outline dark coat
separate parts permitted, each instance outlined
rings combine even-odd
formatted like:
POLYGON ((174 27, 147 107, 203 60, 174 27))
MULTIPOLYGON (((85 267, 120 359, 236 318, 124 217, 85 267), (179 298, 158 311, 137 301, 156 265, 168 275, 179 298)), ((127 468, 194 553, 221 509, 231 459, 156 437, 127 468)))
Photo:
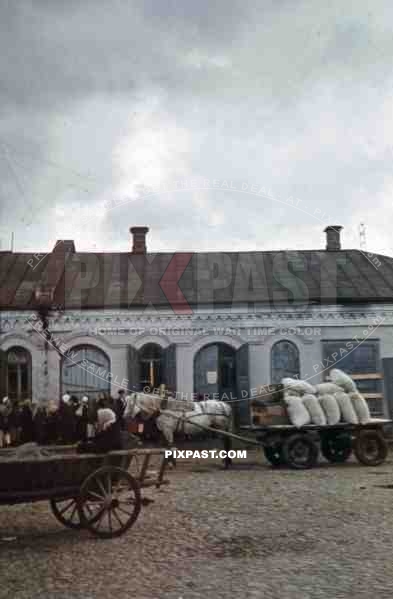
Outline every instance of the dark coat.
POLYGON ((37 410, 33 419, 34 435, 34 439, 39 445, 43 445, 49 442, 48 435, 48 424, 45 409, 40 407, 37 410))
POLYGON ((98 453, 104 453, 109 451, 118 450, 122 449, 121 429, 119 420, 115 420, 117 421, 111 425, 105 430, 97 433, 93 439, 93 442, 98 453))
POLYGON ((60 400, 59 409, 57 413, 58 421, 58 432, 60 437, 63 442, 67 443, 71 443, 75 441, 76 425, 76 419, 74 411, 71 405, 67 404, 60 400))
POLYGON ((76 436, 79 441, 87 441, 87 427, 89 420, 89 413, 88 408, 85 404, 82 408, 82 415, 76 415, 76 436))
POLYGON ((105 430, 98 433, 90 440, 84 443, 79 444, 78 449, 78 453, 106 453, 110 451, 119 450, 123 448, 121 433, 121 429, 119 421, 117 421, 105 430))
POLYGON ((19 424, 21 428, 21 434, 20 439, 21 443, 28 443, 34 441, 34 432, 33 417, 31 409, 29 406, 26 405, 22 407, 19 417, 19 424))

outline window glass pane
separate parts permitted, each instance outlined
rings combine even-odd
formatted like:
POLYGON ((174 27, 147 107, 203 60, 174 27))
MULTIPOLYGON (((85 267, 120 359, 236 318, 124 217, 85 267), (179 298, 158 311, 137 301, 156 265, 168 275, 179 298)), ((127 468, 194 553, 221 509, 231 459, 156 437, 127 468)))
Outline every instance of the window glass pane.
POLYGON ((325 361, 328 357, 332 363, 329 367, 332 368, 336 367, 350 374, 363 373, 374 373, 378 371, 378 341, 368 341, 350 350, 347 345, 348 340, 333 342, 323 342, 323 350, 325 361))
POLYGON ((384 415, 383 408, 383 401, 380 399, 368 399, 367 401, 370 411, 371 415, 375 417, 379 417, 384 415))
POLYGON ((293 378, 300 377, 300 368, 299 353, 296 345, 288 341, 280 341, 273 346, 271 354, 272 383, 276 384, 281 382, 282 378, 287 377, 291 377, 293 378))
POLYGON ((356 385, 358 389, 361 393, 382 393, 382 384, 380 380, 375 380, 369 379, 371 380, 355 380, 356 385))
POLYGON ((12 347, 7 353, 7 393, 10 398, 19 400, 29 398, 31 397, 31 390, 30 386, 31 376, 31 359, 28 351, 21 347, 12 347))

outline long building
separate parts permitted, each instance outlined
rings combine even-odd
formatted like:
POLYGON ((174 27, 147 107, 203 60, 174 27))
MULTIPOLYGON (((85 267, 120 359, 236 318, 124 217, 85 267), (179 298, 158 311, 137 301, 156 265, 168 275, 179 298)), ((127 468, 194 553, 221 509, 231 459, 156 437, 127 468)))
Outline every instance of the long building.
POLYGON ((332 365, 353 374, 375 415, 392 415, 393 400, 393 258, 341 248, 341 226, 330 226, 325 229, 326 241, 324 249, 306 251, 159 253, 149 253, 146 246, 147 227, 131 227, 132 240, 129 252, 77 252, 73 241, 60 240, 48 254, 0 252, 0 302, 1 392, 12 398, 50 399, 59 397, 63 392, 96 394, 103 391, 116 394, 119 389, 156 388, 163 383, 179 397, 190 398, 207 394, 233 403, 241 420, 247 421, 247 399, 260 393, 261 386, 278 382, 286 375, 308 379, 312 383, 323 381, 332 365))

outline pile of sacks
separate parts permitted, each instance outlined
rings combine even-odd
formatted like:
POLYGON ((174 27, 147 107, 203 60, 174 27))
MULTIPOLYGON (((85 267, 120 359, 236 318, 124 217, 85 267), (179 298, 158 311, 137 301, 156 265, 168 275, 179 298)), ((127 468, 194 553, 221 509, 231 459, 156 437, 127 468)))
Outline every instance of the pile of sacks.
POLYGON ((284 398, 290 422, 298 428, 308 424, 325 425, 335 425, 342 421, 352 424, 367 424, 370 420, 370 413, 368 405, 364 398, 358 391, 356 385, 349 375, 338 369, 331 369, 330 374, 330 381, 321 383, 314 386, 305 381, 288 378, 281 379, 284 386, 284 398))

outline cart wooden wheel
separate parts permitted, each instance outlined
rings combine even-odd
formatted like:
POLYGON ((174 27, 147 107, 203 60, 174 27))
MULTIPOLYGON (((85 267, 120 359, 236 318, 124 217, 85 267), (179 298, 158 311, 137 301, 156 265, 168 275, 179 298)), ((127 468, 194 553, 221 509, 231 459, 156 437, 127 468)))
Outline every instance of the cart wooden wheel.
POLYGON ((77 498, 69 498, 67 499, 50 499, 50 506, 53 513, 56 518, 60 523, 69 528, 75 529, 79 529, 83 528, 80 517, 80 511, 78 506, 78 502, 77 498))
POLYGON ((350 434, 328 434, 321 437, 321 450, 324 457, 329 461, 333 463, 343 463, 348 460, 352 453, 352 440, 350 434))
POLYGON ((128 530, 136 520, 141 508, 141 498, 139 484, 126 470, 111 466, 107 466, 99 469, 91 474, 83 483, 80 492, 80 508, 82 524, 91 532, 100 538, 112 538, 120 536, 128 530))
POLYGON ((278 444, 273 446, 264 446, 264 452, 265 458, 269 461, 272 466, 276 467, 282 465, 284 462, 282 452, 282 446, 278 444))
POLYGON ((354 450, 356 457, 360 463, 369 466, 377 466, 384 462, 388 453, 388 445, 380 432, 376 430, 370 430, 366 431, 362 431, 356 438, 354 444, 354 450))
POLYGON ((291 467, 295 469, 308 469, 312 467, 317 463, 319 451, 318 446, 310 436, 303 434, 294 434, 287 438, 283 443, 282 452, 285 462, 291 467))

